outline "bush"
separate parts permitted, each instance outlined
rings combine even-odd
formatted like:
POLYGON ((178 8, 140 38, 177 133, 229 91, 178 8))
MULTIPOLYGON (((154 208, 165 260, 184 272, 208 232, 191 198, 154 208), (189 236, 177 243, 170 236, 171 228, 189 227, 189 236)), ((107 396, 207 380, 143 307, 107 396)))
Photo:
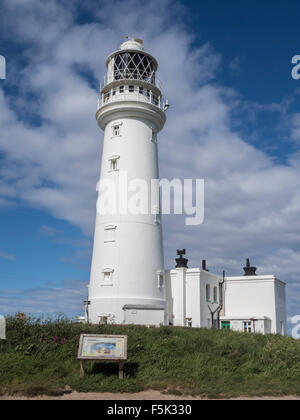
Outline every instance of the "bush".
POLYGON ((7 341, 0 341, 0 393, 22 393, 30 396, 40 394, 58 395, 69 389, 85 392, 136 392, 151 388, 187 394, 212 396, 300 394, 300 342, 291 338, 274 335, 265 336, 221 330, 193 329, 172 327, 163 327, 151 329, 142 326, 96 325, 88 325, 75 323, 61 315, 54 319, 38 319, 31 316, 19 316, 7 318, 7 341), (83 378, 79 378, 79 364, 77 357, 79 338, 82 333, 97 334, 128 334, 128 359, 125 365, 125 378, 122 382, 118 378, 118 363, 94 362, 87 362, 87 375, 83 378))

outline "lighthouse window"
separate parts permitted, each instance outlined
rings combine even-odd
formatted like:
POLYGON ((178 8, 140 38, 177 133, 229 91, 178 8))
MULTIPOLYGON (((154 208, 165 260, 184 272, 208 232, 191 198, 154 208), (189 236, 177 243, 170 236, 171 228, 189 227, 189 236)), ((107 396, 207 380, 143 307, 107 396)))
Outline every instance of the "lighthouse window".
POLYGON ((104 286, 108 286, 112 285, 113 275, 114 269, 109 268, 105 268, 102 272, 102 278, 101 285, 104 286))
POLYGON ((119 125, 115 125, 114 127, 113 125, 113 136, 119 136, 120 134, 120 127, 119 125))
POLYGON ((115 171, 119 169, 119 165, 118 163, 120 156, 114 155, 109 158, 109 170, 111 171, 115 171))
POLYGON ((151 58, 146 55, 142 53, 128 52, 123 52, 115 55, 114 70, 114 76, 115 80, 126 79, 133 79, 144 80, 148 82, 153 83, 155 79, 155 66, 151 58))
POLYGON ((139 87, 139 93, 142 94, 143 94, 143 87, 139 87))
POLYGON ((105 283, 109 283, 111 279, 111 273, 104 273, 104 281, 105 283))
POLYGON ((110 226, 106 226, 104 232, 104 242, 115 242, 115 238, 116 226, 112 225, 108 225, 110 226))
POLYGON ((100 321, 98 322, 102 325, 107 325, 108 323, 108 317, 106 316, 100 316, 100 321))
POLYGON ((157 134, 153 128, 151 130, 151 141, 155 143, 157 142, 157 134))
POLYGON ((164 273, 162 272, 158 272, 158 288, 160 288, 160 289, 164 287, 164 273))
POLYGON ((124 86, 120 86, 119 88, 119 92, 122 93, 124 93, 124 86))
POLYGON ((118 170, 118 159, 111 159, 110 162, 110 170, 114 171, 118 170))
POLYGON ((134 86, 133 85, 129 85, 129 92, 134 92, 134 86))

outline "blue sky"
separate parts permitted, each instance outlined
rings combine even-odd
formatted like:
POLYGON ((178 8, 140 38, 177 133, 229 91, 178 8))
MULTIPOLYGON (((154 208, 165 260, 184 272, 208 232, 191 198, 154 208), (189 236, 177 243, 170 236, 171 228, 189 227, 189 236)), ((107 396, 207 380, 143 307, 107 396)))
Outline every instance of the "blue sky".
POLYGON ((146 49, 157 58, 165 95, 171 103, 167 123, 159 139, 160 172, 162 177, 204 178, 206 183, 205 223, 198 227, 185 227, 183 217, 164 217, 164 240, 166 267, 172 267, 177 247, 186 247, 191 266, 199 266, 201 259, 206 257, 210 269, 218 273, 225 269, 228 274, 241 274, 245 258, 250 257, 260 273, 277 275, 288 283, 288 316, 299 314, 300 281, 300 167, 299 160, 300 128, 300 80, 292 80, 292 56, 300 53, 298 26, 300 6, 296 1, 230 1, 203 2, 161 0, 144 1, 54 0, 2 0, 0 7, 0 53, 7 59, 7 79, 0 82, 0 312, 64 312, 72 317, 83 311, 82 301, 87 292, 92 245, 96 195, 95 188, 100 169, 102 136, 94 117, 96 107, 98 82, 105 73, 105 59, 110 52, 116 50, 126 35, 142 37, 146 49))

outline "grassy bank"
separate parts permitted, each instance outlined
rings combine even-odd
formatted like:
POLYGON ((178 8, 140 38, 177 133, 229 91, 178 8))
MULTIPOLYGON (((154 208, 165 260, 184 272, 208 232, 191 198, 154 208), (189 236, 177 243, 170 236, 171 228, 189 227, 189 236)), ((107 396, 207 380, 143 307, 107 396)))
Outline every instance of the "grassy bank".
POLYGON ((227 396, 248 395, 300 395, 300 341, 287 337, 272 335, 267 336, 239 333, 226 330, 217 331, 213 330, 162 327, 155 329, 137 326, 98 326, 75 324, 65 320, 42 322, 38 320, 28 319, 8 318, 7 323, 7 341, 0 341, 0 393, 21 393, 25 395, 49 394, 58 396, 67 386, 74 390, 84 392, 134 392, 150 389, 168 390, 172 393, 212 396, 223 395, 227 396), (128 334, 128 360, 125 366, 125 378, 122 382, 118 378, 118 363, 87 363, 87 375, 83 378, 79 378, 79 363, 76 359, 80 333, 115 334, 128 334))

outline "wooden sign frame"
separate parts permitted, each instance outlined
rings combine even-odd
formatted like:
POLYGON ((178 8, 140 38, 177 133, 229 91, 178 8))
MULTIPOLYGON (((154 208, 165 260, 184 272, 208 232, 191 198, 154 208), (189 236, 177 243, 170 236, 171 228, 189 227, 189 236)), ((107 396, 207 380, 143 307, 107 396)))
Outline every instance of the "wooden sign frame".
POLYGON ((85 364, 87 360, 98 361, 109 361, 111 360, 119 362, 119 378, 123 380, 124 374, 123 370, 125 361, 127 360, 127 335, 115 335, 81 334, 80 339, 77 359, 80 360, 80 375, 82 378, 85 374, 85 364), (108 356, 104 353, 103 355, 102 353, 96 356, 95 355, 91 356, 87 356, 82 354, 84 345, 85 338, 93 338, 101 340, 102 339, 120 339, 124 340, 124 355, 116 357, 112 356, 108 356))

